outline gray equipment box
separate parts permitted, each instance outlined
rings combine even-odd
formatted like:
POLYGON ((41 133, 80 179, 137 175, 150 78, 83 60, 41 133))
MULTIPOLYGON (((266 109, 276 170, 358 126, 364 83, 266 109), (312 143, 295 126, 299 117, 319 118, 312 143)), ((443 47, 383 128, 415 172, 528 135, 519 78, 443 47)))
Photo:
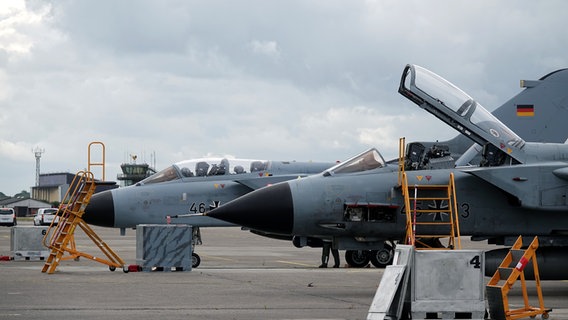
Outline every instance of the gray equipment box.
POLYGON ((453 319, 469 315, 468 319, 483 319, 485 315, 484 264, 484 252, 480 250, 416 250, 413 261, 411 295, 411 310, 413 319, 422 319, 435 317, 445 319, 453 319))
POLYGON ((192 263, 192 226, 188 225, 160 224, 154 225, 138 225, 136 231, 136 257, 137 265, 144 271, 191 271, 192 263))
POLYGON ((10 248, 14 260, 43 260, 49 256, 49 249, 43 245, 43 240, 44 236, 47 232, 48 228, 47 226, 14 226, 11 230, 11 237, 10 248))

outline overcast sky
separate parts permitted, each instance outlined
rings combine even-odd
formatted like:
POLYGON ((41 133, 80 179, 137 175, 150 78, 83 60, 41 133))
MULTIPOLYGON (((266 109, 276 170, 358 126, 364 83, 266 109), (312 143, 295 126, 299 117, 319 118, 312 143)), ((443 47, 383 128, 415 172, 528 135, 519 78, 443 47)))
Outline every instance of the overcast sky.
MULTIPOLYGON (((0 11, 0 191, 10 196, 35 185, 35 148, 42 148, 41 173, 74 172, 87 168, 88 143, 101 140, 106 146, 106 180, 115 180, 122 162, 129 162, 129 154, 138 154, 138 162, 155 162, 158 170, 180 160, 212 155, 262 159, 331 161, 343 160, 369 147, 377 147, 388 160, 397 156, 398 138, 405 136, 407 141, 449 139, 456 133, 397 93, 398 82, 405 64, 419 64, 450 80, 491 111, 520 91, 519 79, 535 80, 552 71, 568 67, 568 1, 329 1, 201 1, 169 0, 117 1, 113 0, 49 1, 1 0, 0 11)), ((97 178, 101 178, 101 170, 93 170, 97 178)))

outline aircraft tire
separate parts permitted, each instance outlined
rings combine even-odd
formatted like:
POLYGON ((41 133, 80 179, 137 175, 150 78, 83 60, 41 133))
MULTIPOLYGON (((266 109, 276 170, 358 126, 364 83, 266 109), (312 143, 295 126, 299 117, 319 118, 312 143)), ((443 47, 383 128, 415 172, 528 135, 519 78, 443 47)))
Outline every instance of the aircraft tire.
POLYGON ((357 268, 362 268, 368 265, 370 260, 370 256, 369 251, 365 250, 346 250, 345 255, 345 259, 348 264, 352 267, 357 268))
POLYGON ((201 260, 199 255, 195 253, 192 253, 192 268, 197 268, 200 264, 201 260))
POLYGON ((378 268, 384 268, 388 265, 392 264, 392 261, 394 256, 394 252, 391 246, 387 244, 385 244, 383 249, 370 251, 370 260, 373 265, 378 268))

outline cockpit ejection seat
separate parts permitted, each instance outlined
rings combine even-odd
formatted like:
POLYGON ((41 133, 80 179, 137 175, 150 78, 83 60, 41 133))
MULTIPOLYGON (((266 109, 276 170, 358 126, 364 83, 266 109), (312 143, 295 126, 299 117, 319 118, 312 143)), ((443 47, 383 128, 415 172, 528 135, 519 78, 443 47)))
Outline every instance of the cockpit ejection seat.
POLYGON ((423 144, 416 142, 408 144, 408 151, 406 156, 406 160, 405 169, 408 170, 416 170, 420 169, 422 164, 425 147, 423 144))
POLYGON ((250 171, 252 172, 256 172, 264 170, 265 168, 264 164, 260 161, 253 161, 250 166, 250 171))
POLYGON ((229 163, 227 159, 223 158, 220 163, 218 167, 217 175, 224 175, 228 173, 229 173, 229 163))
POLYGON ((206 176, 208 171, 209 165, 209 164, 203 161, 196 163, 196 170, 195 168, 196 174, 196 176, 206 176))

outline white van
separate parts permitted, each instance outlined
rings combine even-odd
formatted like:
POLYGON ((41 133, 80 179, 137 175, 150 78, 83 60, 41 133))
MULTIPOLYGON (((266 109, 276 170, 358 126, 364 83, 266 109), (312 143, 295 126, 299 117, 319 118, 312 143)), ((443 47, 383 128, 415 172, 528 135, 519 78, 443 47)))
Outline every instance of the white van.
POLYGON ((60 218, 56 216, 56 214, 58 210, 57 208, 42 208, 38 209, 37 213, 34 217, 34 225, 39 226, 46 225, 50 225, 55 218, 55 223, 53 224, 57 224, 59 219, 60 218))
POLYGON ((17 223, 15 212, 13 208, 0 208, 0 225, 14 226, 18 224, 17 223))

